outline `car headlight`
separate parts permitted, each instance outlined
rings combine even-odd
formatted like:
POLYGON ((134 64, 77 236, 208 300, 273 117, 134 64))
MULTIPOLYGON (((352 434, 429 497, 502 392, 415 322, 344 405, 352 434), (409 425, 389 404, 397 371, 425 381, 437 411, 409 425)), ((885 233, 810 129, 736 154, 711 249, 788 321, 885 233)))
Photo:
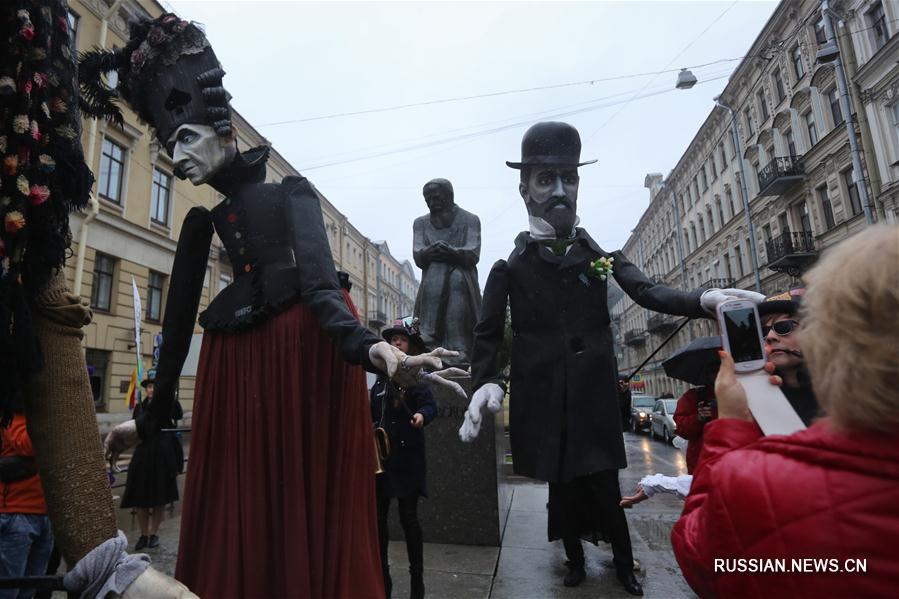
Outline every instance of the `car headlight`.
POLYGON ((638 413, 640 418, 644 418, 646 417, 646 413, 642 411, 641 411, 638 413))

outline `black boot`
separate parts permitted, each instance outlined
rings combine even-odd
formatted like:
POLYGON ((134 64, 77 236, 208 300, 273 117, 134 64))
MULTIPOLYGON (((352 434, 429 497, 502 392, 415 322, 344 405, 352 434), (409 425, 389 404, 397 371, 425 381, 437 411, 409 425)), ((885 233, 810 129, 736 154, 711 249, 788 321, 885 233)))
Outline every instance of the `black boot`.
POLYGON ((641 596, 643 595, 643 591, 642 587, 634 575, 633 570, 630 569, 626 570, 617 570, 617 577, 624 587, 627 592, 632 595, 641 596))
POLYGON ((147 535, 141 535, 135 545, 134 551, 139 551, 147 547, 149 539, 147 535))
POLYGON ((425 589, 423 579, 423 572, 421 568, 414 568, 410 566, 410 599, 424 599, 425 589))
POLYGON ((580 585, 586 577, 585 566, 583 562, 574 562, 570 560, 565 563, 568 569, 568 571, 563 580, 564 587, 575 587, 580 585))

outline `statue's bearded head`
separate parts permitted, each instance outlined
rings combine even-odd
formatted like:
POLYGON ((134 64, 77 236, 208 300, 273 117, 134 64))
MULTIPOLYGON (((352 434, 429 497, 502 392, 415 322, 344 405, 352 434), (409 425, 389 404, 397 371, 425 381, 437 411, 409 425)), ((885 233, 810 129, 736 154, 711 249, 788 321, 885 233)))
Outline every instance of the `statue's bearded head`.
POLYGON ((440 178, 429 181, 423 188, 423 195, 430 211, 433 215, 443 213, 451 209, 454 205, 454 192, 451 182, 445 179, 440 178))

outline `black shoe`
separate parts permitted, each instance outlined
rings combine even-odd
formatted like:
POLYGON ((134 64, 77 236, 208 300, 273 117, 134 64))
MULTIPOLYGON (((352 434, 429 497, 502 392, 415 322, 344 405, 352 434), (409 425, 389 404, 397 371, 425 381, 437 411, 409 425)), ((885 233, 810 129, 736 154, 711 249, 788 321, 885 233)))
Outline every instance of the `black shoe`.
POLYGON ((642 587, 635 577, 633 571, 629 570, 624 572, 619 571, 617 574, 617 578, 622 584, 627 592, 632 595, 643 596, 643 591, 642 587))
POLYGON ((135 545, 134 551, 139 551, 147 547, 148 543, 148 537, 143 535, 139 537, 139 538, 135 545))
POLYGON ((159 546, 159 537, 156 535, 150 535, 149 540, 148 547, 151 548, 155 548, 159 546))
POLYGON ((577 565, 567 562, 566 564, 569 570, 562 581, 565 587, 575 587, 580 585, 585 580, 586 574, 584 565, 582 564, 577 565))

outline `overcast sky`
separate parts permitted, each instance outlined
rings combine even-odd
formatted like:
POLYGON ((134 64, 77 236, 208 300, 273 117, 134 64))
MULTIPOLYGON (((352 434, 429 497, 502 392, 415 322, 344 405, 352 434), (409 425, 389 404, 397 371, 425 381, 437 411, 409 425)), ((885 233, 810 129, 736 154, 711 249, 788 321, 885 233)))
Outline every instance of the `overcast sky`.
POLYGON ((482 287, 493 262, 508 255, 517 232, 527 229, 526 211, 518 192, 518 173, 503 162, 520 158, 520 137, 531 124, 541 120, 564 120, 579 128, 584 145, 582 157, 600 162, 582 168, 578 210, 582 225, 606 251, 621 248, 649 201, 643 182, 647 172, 669 173, 713 107, 712 97, 720 93, 739 58, 745 54, 778 3, 774 2, 349 2, 171 1, 167 3, 184 18, 202 23, 226 72, 225 87, 234 95, 233 105, 369 239, 386 240, 397 259, 411 259, 412 220, 427 211, 420 190, 431 177, 452 180, 458 205, 480 216, 482 227, 480 278, 482 287), (300 122, 286 121, 593 80, 592 83, 300 122), (701 82, 690 90, 674 90, 677 68, 690 67, 701 82))

